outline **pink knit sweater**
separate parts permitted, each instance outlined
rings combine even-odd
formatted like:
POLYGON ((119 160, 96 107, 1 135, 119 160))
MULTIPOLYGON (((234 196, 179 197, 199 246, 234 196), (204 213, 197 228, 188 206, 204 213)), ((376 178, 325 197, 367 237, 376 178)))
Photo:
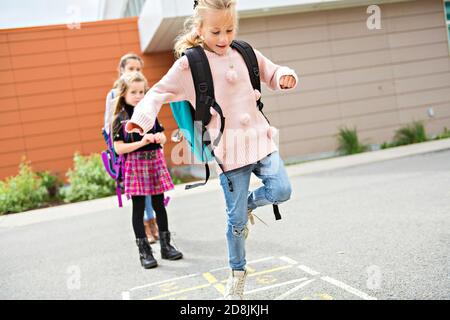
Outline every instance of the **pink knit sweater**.
MULTIPOLYGON (((277 149, 274 139, 275 128, 271 127, 256 106, 256 101, 261 94, 253 90, 246 65, 242 57, 235 49, 229 48, 225 55, 219 55, 205 50, 210 66, 213 78, 216 102, 221 106, 226 121, 224 133, 215 151, 217 158, 221 160, 226 171, 233 170, 258 161, 277 149)), ((156 117, 162 105, 171 102, 187 100, 195 107, 196 95, 192 77, 186 55, 175 62, 166 75, 147 92, 145 96, 135 108, 133 115, 130 121, 140 126, 146 133, 153 125, 156 117)), ((281 89, 279 85, 280 78, 285 75, 291 75, 295 77, 297 85, 298 78, 295 72, 291 69, 277 65, 262 55, 259 51, 255 50, 259 65, 261 81, 265 83, 272 90, 281 89)), ((208 128, 213 140, 218 135, 220 126, 220 117, 212 110, 212 118, 208 128)))

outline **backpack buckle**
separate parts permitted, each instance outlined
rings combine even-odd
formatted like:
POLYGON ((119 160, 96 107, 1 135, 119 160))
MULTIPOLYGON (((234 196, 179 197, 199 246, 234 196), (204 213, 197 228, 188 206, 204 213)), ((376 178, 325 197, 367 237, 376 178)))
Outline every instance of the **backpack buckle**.
POLYGON ((259 69, 258 67, 254 67, 253 70, 254 75, 257 77, 259 77, 260 76, 259 69))
POLYGON ((205 104, 210 107, 214 107, 215 101, 215 99, 210 97, 211 96, 206 96, 205 99, 205 104))
POLYGON ((199 84, 199 88, 198 86, 200 92, 202 93, 206 93, 208 88, 208 86, 206 82, 203 82, 199 84))

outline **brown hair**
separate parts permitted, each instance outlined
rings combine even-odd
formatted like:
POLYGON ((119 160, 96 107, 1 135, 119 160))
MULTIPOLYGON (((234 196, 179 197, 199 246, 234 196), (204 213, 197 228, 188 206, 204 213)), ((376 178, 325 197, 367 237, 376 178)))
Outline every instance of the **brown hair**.
POLYGON ((113 110, 114 110, 114 118, 112 122, 113 127, 111 132, 115 133, 120 127, 120 123, 121 122, 117 121, 121 113, 124 111, 123 108, 125 104, 125 96, 130 86, 134 82, 144 82, 144 87, 145 93, 148 89, 148 85, 147 80, 143 74, 139 72, 133 72, 131 73, 126 73, 121 76, 116 82, 117 86, 116 88, 117 96, 115 99, 113 110))
POLYGON ((236 22, 236 29, 237 27, 237 13, 235 9, 236 5, 236 0, 198 0, 195 6, 193 15, 185 20, 184 25, 184 29, 182 33, 177 37, 174 47, 174 52, 176 57, 179 58, 183 53, 186 49, 197 46, 202 44, 203 42, 199 35, 196 32, 195 28, 201 26, 202 22, 202 16, 201 14, 203 10, 213 9, 220 10, 232 10, 235 16, 236 22))
POLYGON ((121 57, 118 67, 117 72, 118 70, 118 74, 119 78, 123 73, 123 69, 124 70, 127 64, 128 60, 133 59, 138 61, 141 65, 142 68, 144 65, 144 63, 142 59, 137 54, 133 53, 128 53, 121 57))

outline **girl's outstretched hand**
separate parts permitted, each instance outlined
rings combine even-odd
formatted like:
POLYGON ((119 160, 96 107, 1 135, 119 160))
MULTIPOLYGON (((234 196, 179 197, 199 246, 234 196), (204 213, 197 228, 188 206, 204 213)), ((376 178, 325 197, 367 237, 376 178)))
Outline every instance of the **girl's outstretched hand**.
POLYGON ((294 77, 290 75, 285 75, 280 78, 280 85, 281 89, 290 89, 294 87, 295 87, 296 81, 294 77))
POLYGON ((166 141, 167 140, 165 135, 164 134, 164 133, 159 132, 155 134, 155 142, 160 144, 164 144, 166 141))
POLYGON ((134 123, 130 121, 129 120, 126 124, 125 129, 128 133, 132 133, 134 132, 138 133, 142 136, 144 135, 143 130, 141 127, 134 123))

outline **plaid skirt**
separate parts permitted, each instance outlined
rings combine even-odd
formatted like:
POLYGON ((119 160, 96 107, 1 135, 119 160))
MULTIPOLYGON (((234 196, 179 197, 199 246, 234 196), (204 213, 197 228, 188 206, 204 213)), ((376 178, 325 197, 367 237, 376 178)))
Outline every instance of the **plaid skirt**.
POLYGON ((154 195, 161 194, 174 188, 173 182, 166 165, 162 149, 156 149, 158 150, 133 152, 128 154, 125 163, 125 171, 124 180, 125 194, 132 196, 135 195, 154 195))

